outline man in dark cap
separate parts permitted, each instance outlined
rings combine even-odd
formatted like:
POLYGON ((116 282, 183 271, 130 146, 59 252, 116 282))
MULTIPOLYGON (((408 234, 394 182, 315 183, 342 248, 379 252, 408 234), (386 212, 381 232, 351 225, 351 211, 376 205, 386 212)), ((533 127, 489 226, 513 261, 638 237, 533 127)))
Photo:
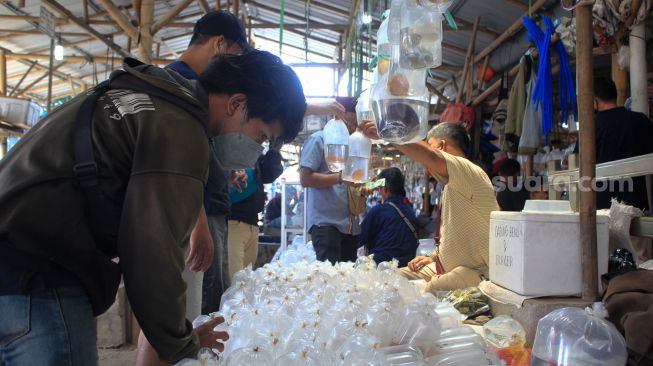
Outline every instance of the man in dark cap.
MULTIPOLYGON (((324 148, 324 137, 321 130, 311 135, 303 145, 300 162, 300 180, 303 187, 308 187, 307 214, 307 226, 311 235, 318 260, 323 261, 328 260, 332 262, 345 261, 355 261, 358 242, 357 238, 360 233, 358 217, 351 214, 348 199, 348 186, 353 183, 343 181, 340 173, 330 172, 325 161, 324 148)), ((356 100, 352 98, 335 98, 345 109, 344 120, 351 135, 357 129, 357 121, 355 111, 356 100)))

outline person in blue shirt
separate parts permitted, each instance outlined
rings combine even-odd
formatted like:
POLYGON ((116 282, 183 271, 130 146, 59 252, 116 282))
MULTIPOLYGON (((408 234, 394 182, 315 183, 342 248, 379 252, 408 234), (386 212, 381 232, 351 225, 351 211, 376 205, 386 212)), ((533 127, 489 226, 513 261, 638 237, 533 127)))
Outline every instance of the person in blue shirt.
POLYGON ((405 204, 403 195, 405 178, 399 168, 393 167, 384 170, 378 175, 378 179, 385 178, 385 185, 379 189, 383 203, 372 207, 361 224, 360 243, 368 248, 370 254, 374 254, 374 260, 379 263, 395 259, 399 260, 399 267, 403 267, 415 257, 418 242, 416 230, 417 221, 413 209, 405 204))

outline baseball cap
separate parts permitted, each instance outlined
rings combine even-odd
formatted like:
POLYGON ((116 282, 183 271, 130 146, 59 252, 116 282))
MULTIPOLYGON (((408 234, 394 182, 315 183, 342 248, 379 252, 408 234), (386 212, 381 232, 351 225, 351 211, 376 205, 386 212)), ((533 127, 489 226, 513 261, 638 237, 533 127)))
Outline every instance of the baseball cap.
POLYGON ((193 32, 193 38, 199 34, 215 36, 220 35, 237 43, 245 51, 249 51, 253 48, 247 43, 247 37, 243 23, 233 14, 229 12, 220 10, 216 10, 208 13, 201 17, 195 24, 193 32))

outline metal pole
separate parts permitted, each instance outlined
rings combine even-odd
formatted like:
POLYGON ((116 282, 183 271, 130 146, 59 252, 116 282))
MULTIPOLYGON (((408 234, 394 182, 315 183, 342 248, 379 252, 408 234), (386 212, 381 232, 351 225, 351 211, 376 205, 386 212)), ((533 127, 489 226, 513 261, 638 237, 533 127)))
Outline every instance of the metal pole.
POLYGON ((55 41, 54 37, 51 37, 50 48, 49 60, 48 79, 47 105, 47 109, 48 115, 51 110, 52 96, 52 90, 54 59, 54 53, 55 41))
POLYGON ((596 301, 598 294, 597 242, 596 219, 596 194, 592 189, 592 183, 595 178, 596 169, 595 140, 595 117, 593 107, 594 92, 593 69, 593 49, 592 10, 591 6, 583 5, 576 8, 577 24, 577 44, 576 48, 578 96, 580 153, 581 158, 580 165, 580 205, 579 203, 582 277, 583 278, 582 295, 583 299, 589 301, 596 301))

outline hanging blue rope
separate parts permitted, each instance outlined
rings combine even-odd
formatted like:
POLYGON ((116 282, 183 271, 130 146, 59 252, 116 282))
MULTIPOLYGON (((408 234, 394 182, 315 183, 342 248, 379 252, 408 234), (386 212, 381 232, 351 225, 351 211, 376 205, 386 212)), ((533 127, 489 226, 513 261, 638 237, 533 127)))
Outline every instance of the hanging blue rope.
POLYGON ((542 132, 544 136, 545 144, 548 143, 548 135, 552 129, 553 121, 552 84, 552 79, 551 64, 549 52, 549 46, 551 37, 554 32, 552 28, 547 25, 545 33, 540 29, 531 18, 525 15, 522 19, 524 25, 528 32, 528 40, 532 42, 537 46, 540 60, 538 70, 536 83, 532 97, 536 110, 540 109, 542 114, 542 132))
MULTIPOLYGON (((555 32, 555 28, 551 19, 547 17, 543 17, 543 21, 545 26, 545 31, 542 31, 538 25, 530 18, 526 16, 522 18, 523 23, 529 34, 528 39, 537 45, 540 60, 535 88, 532 99, 537 109, 541 107, 542 119, 542 132, 545 139, 545 143, 548 143, 548 137, 552 129, 553 123, 553 104, 551 58, 549 45, 551 38, 555 32)), ((567 54, 561 41, 557 40, 553 45, 559 60, 559 74, 558 76, 561 112, 561 122, 567 122, 569 115, 569 108, 571 107, 575 119, 577 119, 576 98, 575 83, 573 77, 571 68, 567 54)))
MULTIPOLYGON (((561 40, 557 40, 554 44, 554 48, 558 56, 559 64, 559 89, 561 112, 561 122, 567 122, 568 120, 570 106, 573 112, 574 120, 575 122, 577 119, 577 112, 576 105, 577 101, 576 97, 575 84, 568 56, 564 46, 561 40)), ((551 22, 547 17, 545 21, 551 22)))

